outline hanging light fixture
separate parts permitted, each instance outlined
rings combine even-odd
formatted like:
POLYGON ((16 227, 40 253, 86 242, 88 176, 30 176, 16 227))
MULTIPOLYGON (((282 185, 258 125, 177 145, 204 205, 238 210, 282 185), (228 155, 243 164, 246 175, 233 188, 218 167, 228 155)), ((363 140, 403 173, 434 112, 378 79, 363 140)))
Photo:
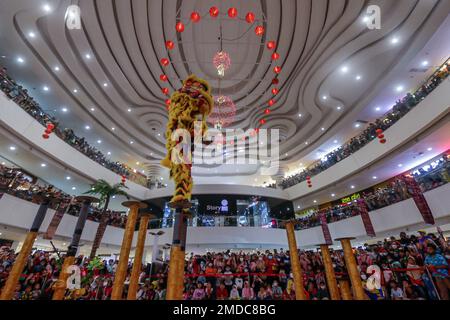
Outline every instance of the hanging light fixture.
POLYGON ((236 107, 234 103, 230 97, 222 95, 214 96, 214 108, 212 113, 208 117, 208 122, 214 125, 215 128, 221 129, 226 127, 233 123, 236 112, 236 107))
POLYGON ((213 59, 213 63, 215 67, 217 70, 218 75, 222 77, 225 75, 225 71, 231 66, 231 60, 228 54, 229 53, 227 53, 223 51, 218 51, 215 55, 213 59))

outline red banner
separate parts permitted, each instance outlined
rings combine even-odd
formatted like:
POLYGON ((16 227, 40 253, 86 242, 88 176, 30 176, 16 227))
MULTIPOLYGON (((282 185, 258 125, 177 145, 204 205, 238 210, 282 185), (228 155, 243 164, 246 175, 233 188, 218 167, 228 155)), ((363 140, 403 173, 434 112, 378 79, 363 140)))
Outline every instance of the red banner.
POLYGON ((320 216, 320 220, 323 233, 325 241, 325 244, 330 245, 334 244, 333 243, 330 232, 328 226, 326 218, 325 213, 321 213, 320 216))
POLYGON ((404 175, 406 176, 402 176, 402 179, 405 183, 408 189, 412 194, 413 199, 418 209, 422 216, 425 223, 434 225, 435 221, 433 215, 420 187, 416 180, 412 176, 408 176, 404 175))
POLYGON ((358 199, 357 201, 360 214, 367 235, 371 237, 375 237, 376 235, 368 212, 368 208, 365 199, 358 199))
POLYGON ((71 198, 67 200, 63 200, 59 205, 48 227, 46 232, 43 236, 44 239, 51 240, 55 234, 58 227, 63 217, 71 202, 71 198))

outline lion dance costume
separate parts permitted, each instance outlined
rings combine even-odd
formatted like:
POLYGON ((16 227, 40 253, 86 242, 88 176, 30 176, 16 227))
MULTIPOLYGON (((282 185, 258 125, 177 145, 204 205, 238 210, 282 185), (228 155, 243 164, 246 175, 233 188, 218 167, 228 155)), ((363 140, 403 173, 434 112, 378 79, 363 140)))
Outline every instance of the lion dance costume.
POLYGON ((194 127, 195 121, 201 118, 202 122, 202 131, 204 135, 207 130, 206 118, 212 111, 214 103, 211 94, 211 88, 207 82, 198 78, 194 75, 190 75, 183 83, 183 87, 172 94, 169 109, 169 119, 166 131, 166 146, 167 152, 166 156, 161 162, 162 165, 170 170, 170 177, 175 183, 175 190, 171 202, 190 201, 193 184, 191 173, 192 164, 181 161, 172 162, 174 156, 180 159, 192 159, 191 155, 183 154, 183 150, 176 151, 175 147, 182 142, 182 137, 177 141, 173 141, 172 134, 176 129, 183 129, 189 131, 191 138, 191 144, 193 143, 194 135, 194 127))

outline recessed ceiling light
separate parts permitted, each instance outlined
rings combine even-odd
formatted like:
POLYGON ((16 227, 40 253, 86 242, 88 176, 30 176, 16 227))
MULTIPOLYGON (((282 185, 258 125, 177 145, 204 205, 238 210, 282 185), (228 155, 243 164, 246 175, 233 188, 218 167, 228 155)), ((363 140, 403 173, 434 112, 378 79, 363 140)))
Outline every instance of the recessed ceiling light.
POLYGON ((376 180, 377 178, 377 176, 373 176, 372 179, 376 180))
POLYGON ((382 109, 380 107, 376 107, 375 109, 376 111, 380 111, 382 109))
POLYGON ((111 130, 114 131, 115 131, 115 127, 112 127, 111 130))
POLYGON ((312 201, 315 203, 317 203, 317 201, 315 200, 312 201))
POLYGON ((66 176, 66 180, 71 180, 71 177, 70 176, 66 176))
POLYGON ((103 86, 106 87, 109 85, 107 83, 103 83, 103 86))
POLYGON ((156 135, 161 136, 161 134, 159 133, 156 135))
POLYGON ((324 100, 327 100, 328 97, 325 95, 321 98, 324 100))
POLYGON ((76 187, 72 187, 72 190, 76 190, 76 187))
POLYGON ((136 165, 139 165, 140 164, 139 160, 137 163, 136 161, 136 165))
POLYGON ((348 72, 348 67, 347 66, 343 66, 341 69, 341 72, 346 73, 348 72))
POLYGON ((133 144, 135 142, 131 141, 130 140, 130 144, 133 144))
POLYGON ((300 113, 297 115, 300 117, 302 117, 302 114, 300 113))
POLYGON ((52 9, 50 5, 48 4, 44 4, 42 7, 42 9, 46 12, 51 12, 52 9))
POLYGON ((426 149, 428 150, 426 151, 430 151, 434 150, 430 147, 426 149))
POLYGON ((6 163, 4 162, 0 163, 3 165, 6 165, 6 163))
POLYGON ((67 112, 68 110, 68 109, 64 107, 62 108, 61 109, 62 112, 67 112))
POLYGON ((335 197, 335 194, 333 193, 332 192, 331 197, 335 197))
POLYGON ((403 91, 404 89, 404 87, 400 85, 396 87, 396 91, 399 92, 403 91))
POLYGON ((399 38, 395 37, 391 39, 391 43, 393 44, 397 44, 399 42, 399 38))
POLYGON ((60 71, 60 68, 57 66, 55 66, 54 69, 54 71, 60 71))
POLYGON ((18 57, 17 60, 17 62, 22 63, 24 63, 24 59, 22 57, 18 57))
POLYGON ((15 146, 11 146, 8 148, 12 151, 16 150, 16 147, 15 146))
POLYGON ((325 127, 324 129, 322 126, 321 131, 325 131, 325 127))
POLYGON ((305 141, 305 145, 308 145, 308 143, 309 142, 305 141))
POLYGON ((131 108, 128 108, 127 111, 130 112, 132 111, 131 108))
POLYGON ((67 243, 63 243, 63 246, 67 245, 65 244, 67 243))
POLYGON ((43 88, 44 91, 49 91, 49 87, 45 86, 43 88))
POLYGON ((100 144, 102 143, 102 140, 97 140, 97 143, 100 144))
POLYGON ((36 36, 34 32, 29 32, 28 35, 30 38, 35 38, 35 36, 36 36))
POLYGON ((422 62, 422 66, 428 66, 429 62, 426 60, 422 62))
POLYGON ((362 77, 359 75, 358 75, 354 78, 358 81, 361 80, 362 77))
POLYGON ((350 188, 353 189, 356 187, 353 185, 351 185, 350 188))
POLYGON ((73 92, 76 93, 79 91, 76 89, 74 89, 73 92))
POLYGON ((368 16, 364 16, 362 19, 362 22, 367 23, 369 21, 369 17, 368 16))
POLYGON ((356 123, 355 126, 357 128, 358 128, 362 125, 360 123, 356 123))
POLYGON ((337 144, 339 142, 336 140, 334 140, 333 143, 337 144))
POLYGON ((86 125, 85 128, 86 130, 90 130, 90 126, 88 125, 86 125))
POLYGON ((164 178, 162 177, 160 177, 160 180, 164 180, 164 178))
POLYGON ((299 206, 298 204, 297 209, 300 209, 300 205, 299 206))
POLYGON ((337 106, 336 110, 337 108, 337 110, 341 110, 342 107, 341 106, 337 106))
POLYGON ((111 155, 111 152, 107 152, 107 155, 111 155))
POLYGON ((41 163, 41 167, 46 167, 47 165, 45 163, 41 163))
POLYGON ((89 54, 87 54, 85 55, 86 59, 91 59, 91 55, 89 54))
POLYGON ((404 165, 400 163, 399 162, 398 167, 402 167, 404 165))

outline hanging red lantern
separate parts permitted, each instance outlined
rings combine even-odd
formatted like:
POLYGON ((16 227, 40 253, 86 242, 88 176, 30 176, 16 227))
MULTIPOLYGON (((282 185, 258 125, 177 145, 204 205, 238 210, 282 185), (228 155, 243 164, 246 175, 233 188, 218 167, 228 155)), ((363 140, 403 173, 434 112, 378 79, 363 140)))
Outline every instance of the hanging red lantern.
POLYGON ((200 21, 200 15, 199 13, 194 11, 193 13, 192 11, 190 18, 192 22, 196 23, 200 21))
POLYGON ((167 88, 162 88, 162 93, 166 95, 168 95, 169 91, 169 89, 167 88))
POLYGON ((265 114, 268 114, 266 115, 270 114, 271 110, 270 112, 270 109, 266 108, 268 109, 265 109, 264 113, 265 111, 265 114))
POLYGON ((259 36, 262 36, 264 34, 264 30, 265 31, 263 26, 257 26, 255 29, 255 34, 259 36))
POLYGON ((123 176, 121 178, 121 183, 124 184, 125 184, 126 180, 126 178, 127 177, 123 176))
POLYGON ((51 134, 52 132, 52 130, 46 129, 45 132, 45 134, 51 134))
POLYGON ((387 140, 386 139, 382 139, 379 141, 381 144, 385 144, 387 140))
POLYGON ((169 59, 165 58, 162 58, 161 61, 160 61, 163 66, 167 66, 169 63, 169 59))
POLYGON ((49 135, 45 133, 45 134, 42 135, 43 139, 49 139, 49 135))
POLYGON ((245 18, 247 22, 251 24, 252 23, 254 22, 255 18, 255 14, 252 12, 248 12, 245 18))
POLYGON ((269 50, 273 50, 275 48, 276 44, 276 42, 272 40, 273 41, 270 41, 267 43, 267 47, 269 50))
POLYGON ((275 104, 275 100, 274 99, 270 99, 268 103, 270 105, 268 106, 273 106, 275 104))
POLYGON ((377 136, 379 139, 383 139, 385 137, 384 134, 380 134, 377 136))
POLYGON ((273 69, 275 73, 279 74, 281 71, 281 67, 279 66, 275 66, 277 67, 273 67, 275 68, 273 69))
POLYGON ((160 80, 166 82, 168 79, 167 75, 163 74, 160 75, 160 80))
POLYGON ((209 12, 211 17, 215 17, 214 18, 218 16, 219 14, 219 9, 216 7, 214 6, 210 8, 209 12))
POLYGON ((271 57, 273 61, 274 60, 278 60, 280 57, 280 55, 276 52, 274 52, 271 57))
POLYGON ((172 50, 174 47, 174 42, 169 40, 165 43, 167 49, 170 50, 172 50))
POLYGON ((267 122, 263 119, 261 119, 260 122, 261 125, 263 125, 267 122))
POLYGON ((178 22, 176 25, 176 31, 180 33, 184 31, 185 29, 185 27, 183 23, 182 22, 178 22))
POLYGON ((237 16, 237 12, 238 13, 236 8, 234 7, 232 7, 228 9, 228 16, 231 18, 235 18, 237 16))
POLYGON ((277 95, 279 92, 278 88, 274 88, 271 90, 273 95, 277 95))
POLYGON ((169 106, 171 102, 171 99, 166 99, 165 102, 166 105, 169 106))
POLYGON ((383 133, 383 130, 381 129, 376 129, 376 131, 377 135, 383 133))
POLYGON ((272 78, 272 84, 275 85, 279 84, 279 79, 278 78, 274 78, 273 80, 272 78))
POLYGON ((49 130, 52 130, 56 127, 55 126, 53 123, 49 123, 48 122, 47 127, 49 130))

